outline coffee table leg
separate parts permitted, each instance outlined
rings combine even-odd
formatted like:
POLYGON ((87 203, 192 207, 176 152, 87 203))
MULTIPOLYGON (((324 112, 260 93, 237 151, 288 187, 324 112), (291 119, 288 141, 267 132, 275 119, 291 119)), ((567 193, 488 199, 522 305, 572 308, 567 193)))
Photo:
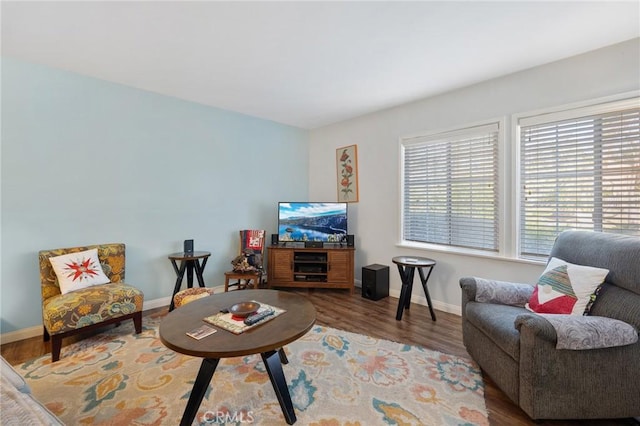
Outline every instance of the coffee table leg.
POLYGON ((204 358, 195 381, 186 407, 180 423, 181 426, 191 426, 203 399, 212 377, 219 362, 220 359, 204 358))
POLYGON ((285 352, 284 348, 280 348, 278 351, 280 358, 282 364, 288 364, 289 362, 285 352))
POLYGON ((295 423, 297 419, 295 414, 293 405, 281 364, 280 351, 269 351, 261 354, 264 363, 285 418, 287 424, 291 425, 295 423))

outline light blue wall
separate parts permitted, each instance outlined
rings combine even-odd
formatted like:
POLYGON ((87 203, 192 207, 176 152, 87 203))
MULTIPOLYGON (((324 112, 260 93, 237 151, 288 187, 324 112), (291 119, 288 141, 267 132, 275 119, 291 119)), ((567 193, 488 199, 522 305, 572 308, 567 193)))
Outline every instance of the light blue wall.
POLYGON ((146 301, 170 296, 176 277, 166 255, 181 250, 183 239, 195 238, 195 249, 213 252, 205 271, 206 286, 219 286, 237 250, 238 229, 255 228, 275 232, 277 225, 277 200, 306 200, 308 192, 308 133, 301 129, 130 88, 67 72, 2 57, 1 259, 0 306, 1 332, 5 333, 41 324, 40 289, 37 252, 42 249, 110 242, 124 242, 127 246, 126 281, 144 290, 146 301))

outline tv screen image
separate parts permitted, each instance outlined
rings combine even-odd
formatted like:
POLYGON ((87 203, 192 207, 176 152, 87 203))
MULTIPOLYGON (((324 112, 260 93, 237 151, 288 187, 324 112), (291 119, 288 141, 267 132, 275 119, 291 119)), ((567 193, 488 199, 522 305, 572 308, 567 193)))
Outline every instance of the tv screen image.
POLYGON ((347 203, 331 202, 327 203, 313 202, 280 202, 278 209, 278 238, 280 242, 300 242, 304 241, 341 242, 347 237, 347 203))

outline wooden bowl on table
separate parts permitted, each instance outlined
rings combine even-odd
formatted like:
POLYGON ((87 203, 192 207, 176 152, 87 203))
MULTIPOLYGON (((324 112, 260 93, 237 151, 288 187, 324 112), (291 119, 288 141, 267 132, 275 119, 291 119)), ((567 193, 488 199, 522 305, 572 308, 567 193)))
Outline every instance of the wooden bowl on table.
POLYGON ((256 312, 260 307, 260 303, 249 301, 244 302, 240 302, 233 305, 229 308, 229 312, 233 315, 237 317, 243 318, 248 316, 256 312))

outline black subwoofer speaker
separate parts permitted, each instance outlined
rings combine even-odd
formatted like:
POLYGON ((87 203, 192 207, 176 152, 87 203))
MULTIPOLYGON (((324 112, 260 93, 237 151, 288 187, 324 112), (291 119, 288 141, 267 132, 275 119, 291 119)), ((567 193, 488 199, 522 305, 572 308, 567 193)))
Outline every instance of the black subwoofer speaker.
POLYGON ((375 264, 362 267, 362 297, 373 300, 379 300, 389 295, 389 267, 385 265, 375 264))

